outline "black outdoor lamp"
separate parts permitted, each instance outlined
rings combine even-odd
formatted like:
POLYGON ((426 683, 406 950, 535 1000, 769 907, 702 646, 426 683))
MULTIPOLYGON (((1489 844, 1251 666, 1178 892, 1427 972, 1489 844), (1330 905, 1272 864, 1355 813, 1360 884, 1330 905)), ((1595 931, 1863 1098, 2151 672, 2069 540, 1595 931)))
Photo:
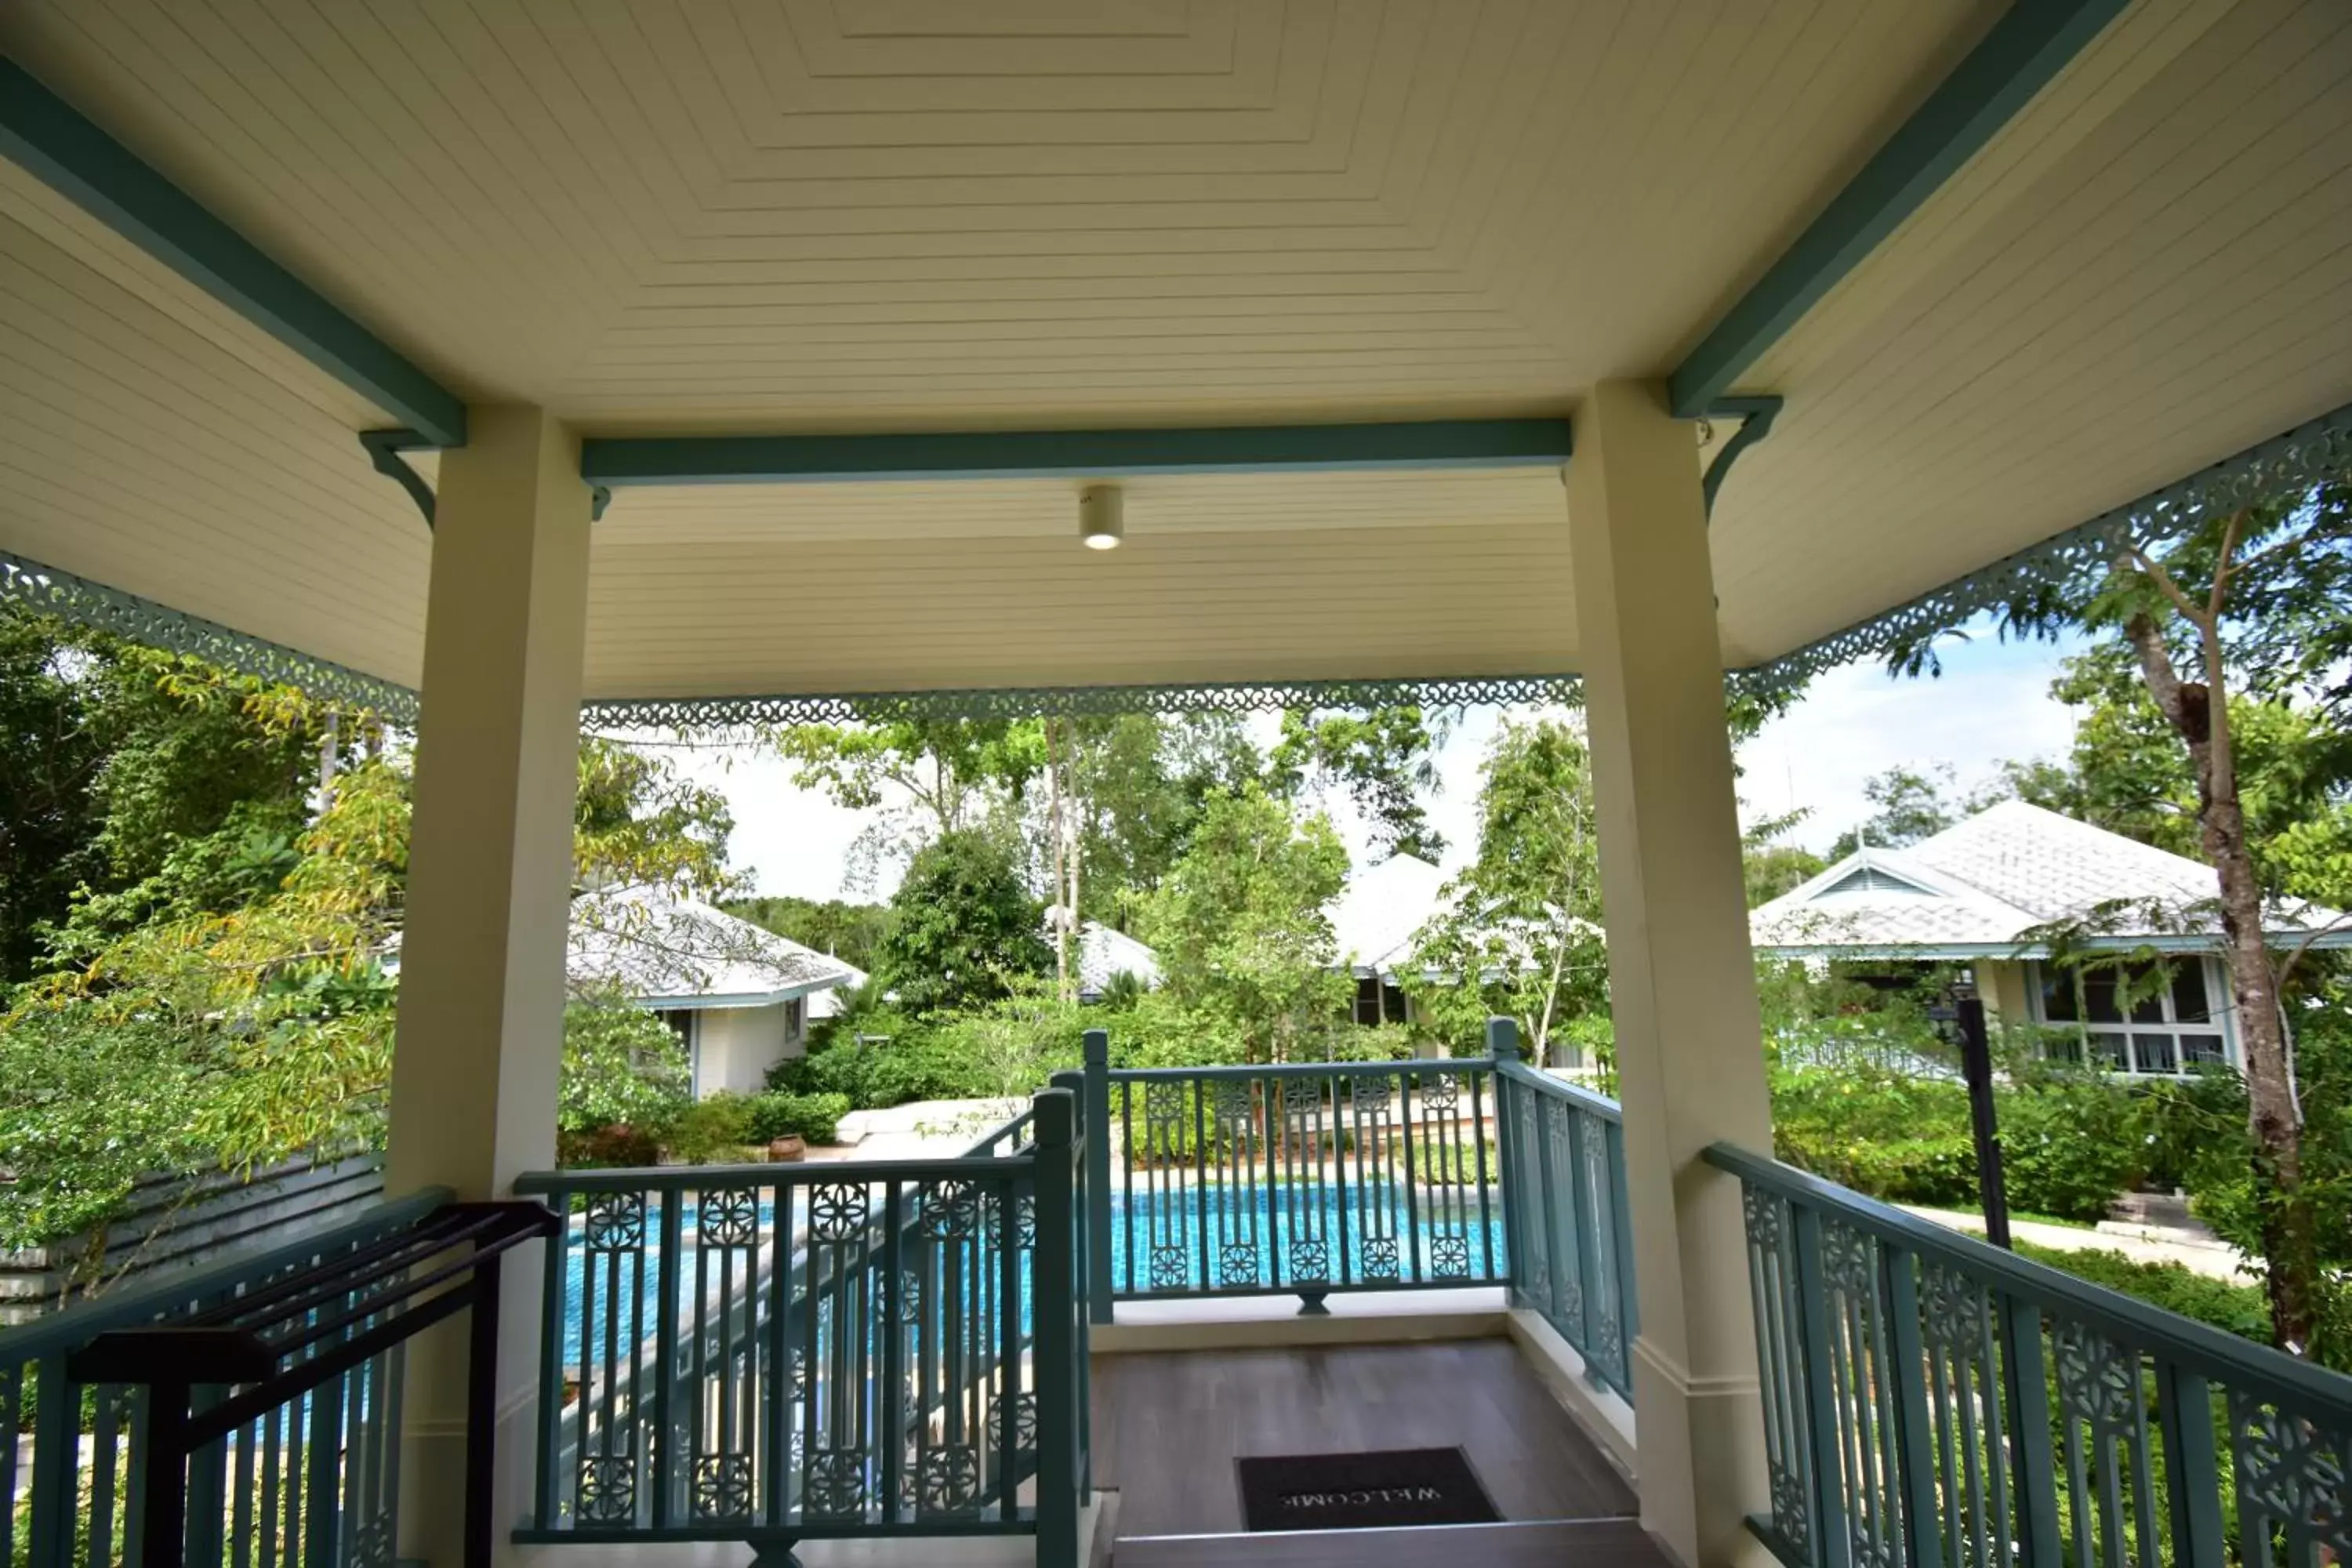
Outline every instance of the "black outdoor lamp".
POLYGON ((1971 979, 1958 979, 1946 985, 1942 997, 1927 1010, 1941 1038, 1959 1046, 1970 1107, 1983 1213, 1990 1242, 2007 1249, 2011 1244, 2001 1155, 1995 1118, 1989 1043, 1982 1002, 1971 979))

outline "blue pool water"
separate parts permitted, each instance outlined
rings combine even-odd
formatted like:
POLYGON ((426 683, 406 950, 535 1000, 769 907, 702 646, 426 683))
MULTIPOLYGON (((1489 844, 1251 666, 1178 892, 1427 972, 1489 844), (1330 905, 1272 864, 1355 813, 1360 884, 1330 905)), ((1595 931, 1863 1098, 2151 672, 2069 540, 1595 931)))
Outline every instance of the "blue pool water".
MULTIPOLYGON (((1507 1261, 1499 1194, 1491 1187, 1484 1214, 1475 1189, 1416 1189, 1410 1205, 1402 1187, 1349 1190, 1343 1213, 1337 1191, 1213 1184, 1153 1194, 1114 1191, 1111 1205, 1111 1268, 1114 1291, 1177 1297, 1211 1290, 1289 1292, 1324 1282, 1361 1286, 1485 1283, 1506 1276, 1507 1261)), ((569 1365, 625 1359, 629 1349, 652 1337, 662 1284, 660 1202, 652 1198, 646 1206, 640 1247, 634 1230, 603 1233, 617 1249, 591 1251, 584 1223, 568 1227, 562 1302, 563 1359, 569 1365)), ((722 1289, 738 1296, 746 1289, 746 1249, 697 1247, 698 1210, 690 1204, 679 1215, 684 1262, 676 1285, 682 1337, 690 1332, 698 1301, 712 1307, 722 1289)), ((773 1228, 773 1205, 761 1204, 756 1220, 763 1239, 773 1228)))

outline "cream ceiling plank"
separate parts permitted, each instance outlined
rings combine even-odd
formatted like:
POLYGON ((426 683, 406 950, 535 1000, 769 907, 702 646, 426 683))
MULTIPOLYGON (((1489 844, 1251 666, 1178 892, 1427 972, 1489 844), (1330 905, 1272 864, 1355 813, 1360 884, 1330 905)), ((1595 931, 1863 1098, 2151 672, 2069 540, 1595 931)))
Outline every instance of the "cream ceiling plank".
POLYGON ((2007 203, 2045 176, 2171 64, 2200 45, 2238 0, 2140 0, 2104 35, 2074 58, 2048 90, 2006 126, 1929 201, 1906 219, 1862 265, 1847 274, 1801 322, 1761 357, 1750 374, 1756 384, 1793 388, 1816 373, 1850 341, 1894 311, 1916 308, 1906 298, 1919 278, 1931 273, 2000 216, 2007 203))

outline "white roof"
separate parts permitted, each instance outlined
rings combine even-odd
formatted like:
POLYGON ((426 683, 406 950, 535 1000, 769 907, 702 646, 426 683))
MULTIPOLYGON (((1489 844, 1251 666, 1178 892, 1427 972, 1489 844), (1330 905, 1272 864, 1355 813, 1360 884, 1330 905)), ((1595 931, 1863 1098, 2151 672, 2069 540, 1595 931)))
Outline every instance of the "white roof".
POLYGON ((1151 947, 1122 932, 1093 921, 1086 921, 1079 930, 1076 953, 1081 993, 1098 995, 1116 974, 1128 972, 1148 987, 1156 987, 1163 977, 1156 952, 1151 947))
MULTIPOLYGON (((2026 803, 2011 799, 1903 849, 1864 847, 1751 913, 1751 937, 1759 952, 1785 955, 1948 957, 2039 955, 2044 948, 2020 941, 2032 928, 2091 918, 2099 905, 2123 906, 2091 944, 2210 949, 2219 931, 2214 871, 2205 865, 2026 803)), ((2264 928, 2289 941, 2336 920, 2336 912, 2301 903, 2273 909, 2264 928)), ((2352 931, 2319 937, 2319 945, 2352 945, 2352 931)))
POLYGON ((1408 962, 1420 929, 1447 908, 1450 901, 1442 895, 1447 877, 1436 866, 1411 855, 1398 854, 1355 875, 1327 910, 1334 930, 1339 962, 1360 975, 1391 975, 1408 962))
POLYGON ((572 906, 567 956, 568 975, 573 986, 612 984, 644 1005, 679 1008, 749 1007, 768 1005, 855 983, 861 978, 853 967, 704 903, 650 889, 583 895, 572 906))

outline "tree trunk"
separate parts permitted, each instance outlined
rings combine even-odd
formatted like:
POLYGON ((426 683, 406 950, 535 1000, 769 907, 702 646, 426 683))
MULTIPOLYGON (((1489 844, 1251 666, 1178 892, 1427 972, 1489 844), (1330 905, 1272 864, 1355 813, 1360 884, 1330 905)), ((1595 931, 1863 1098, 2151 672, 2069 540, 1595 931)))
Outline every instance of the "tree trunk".
POLYGON ((1054 892, 1048 914, 1054 926, 1056 969, 1056 997, 1065 1004, 1073 1000, 1070 973, 1069 921, 1062 904, 1066 889, 1062 784, 1055 741, 1056 725, 1050 717, 1043 721, 1045 758, 1045 779, 1048 799, 1052 870, 1054 892))
POLYGON ((2198 786, 2201 843, 2219 879, 2221 925, 2247 1089, 2255 1186, 2274 1338, 2281 1347, 2300 1355, 2310 1347, 2316 1319, 2317 1266, 2313 1220, 2301 1180, 2301 1124, 2274 965, 2263 939, 2262 901, 2235 773, 2228 716, 2226 678, 2216 623, 2198 625, 2206 679, 2201 686, 2180 681, 2152 616, 2135 616, 2125 627, 2158 708, 2188 745, 2198 786))

